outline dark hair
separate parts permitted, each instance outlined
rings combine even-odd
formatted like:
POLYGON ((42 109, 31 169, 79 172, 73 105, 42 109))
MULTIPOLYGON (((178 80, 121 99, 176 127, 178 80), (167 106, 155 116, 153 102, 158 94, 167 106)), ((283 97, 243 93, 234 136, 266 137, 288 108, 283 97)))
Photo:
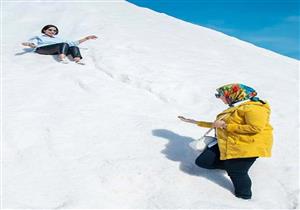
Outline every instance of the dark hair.
POLYGON ((50 28, 53 27, 57 30, 56 31, 55 35, 57 35, 59 31, 57 27, 54 25, 47 25, 43 27, 41 31, 41 33, 44 33, 45 35, 45 31, 50 28))

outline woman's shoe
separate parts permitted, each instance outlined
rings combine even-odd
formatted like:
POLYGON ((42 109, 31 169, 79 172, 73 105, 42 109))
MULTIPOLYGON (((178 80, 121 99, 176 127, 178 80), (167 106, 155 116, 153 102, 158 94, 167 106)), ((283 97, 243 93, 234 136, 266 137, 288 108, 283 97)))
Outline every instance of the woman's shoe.
POLYGON ((81 65, 85 65, 85 63, 80 60, 79 61, 75 61, 75 63, 81 65))
POLYGON ((234 195, 237 197, 243 199, 251 199, 251 195, 234 195))
POLYGON ((69 62, 65 59, 61 59, 59 62, 63 64, 68 64, 69 62))

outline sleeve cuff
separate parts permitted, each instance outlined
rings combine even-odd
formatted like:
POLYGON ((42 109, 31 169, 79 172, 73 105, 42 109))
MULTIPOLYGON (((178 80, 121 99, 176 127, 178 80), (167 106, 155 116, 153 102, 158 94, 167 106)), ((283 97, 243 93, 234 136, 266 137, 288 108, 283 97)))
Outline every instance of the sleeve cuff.
POLYGON ((198 123, 197 121, 197 125, 201 127, 205 127, 210 128, 212 127, 212 123, 208 122, 199 121, 198 123))

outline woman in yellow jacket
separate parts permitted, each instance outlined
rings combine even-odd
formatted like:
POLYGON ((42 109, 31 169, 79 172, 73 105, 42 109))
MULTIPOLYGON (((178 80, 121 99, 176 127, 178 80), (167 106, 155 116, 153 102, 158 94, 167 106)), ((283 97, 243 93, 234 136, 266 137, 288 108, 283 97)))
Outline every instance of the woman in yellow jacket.
POLYGON ((268 104, 258 98, 255 90, 243 84, 228 84, 217 89, 216 97, 220 99, 230 107, 218 115, 215 122, 206 122, 189 119, 179 116, 182 121, 192 123, 202 127, 212 128, 216 129, 217 144, 211 147, 207 147, 201 155, 195 161, 198 166, 209 169, 222 169, 226 170, 234 185, 236 198, 250 199, 252 195, 251 188, 251 180, 248 174, 249 169, 258 157, 270 157, 273 140, 272 131, 272 127, 269 122, 270 114, 270 108, 268 104))

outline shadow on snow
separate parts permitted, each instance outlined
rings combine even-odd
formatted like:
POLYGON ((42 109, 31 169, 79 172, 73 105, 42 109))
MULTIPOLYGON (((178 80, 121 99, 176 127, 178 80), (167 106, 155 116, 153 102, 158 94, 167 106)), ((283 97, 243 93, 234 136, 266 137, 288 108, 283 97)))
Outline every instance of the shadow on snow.
POLYGON ((233 187, 231 181, 224 175, 224 171, 220 170, 210 170, 198 167, 194 162, 197 157, 196 151, 195 151, 188 145, 195 139, 189 138, 191 137, 182 136, 173 132, 169 130, 163 129, 156 129, 151 131, 154 136, 167 139, 169 141, 166 145, 165 149, 161 151, 167 158, 173 161, 180 163, 180 170, 188 174, 195 176, 200 176, 205 178, 230 191, 233 192, 233 187))

